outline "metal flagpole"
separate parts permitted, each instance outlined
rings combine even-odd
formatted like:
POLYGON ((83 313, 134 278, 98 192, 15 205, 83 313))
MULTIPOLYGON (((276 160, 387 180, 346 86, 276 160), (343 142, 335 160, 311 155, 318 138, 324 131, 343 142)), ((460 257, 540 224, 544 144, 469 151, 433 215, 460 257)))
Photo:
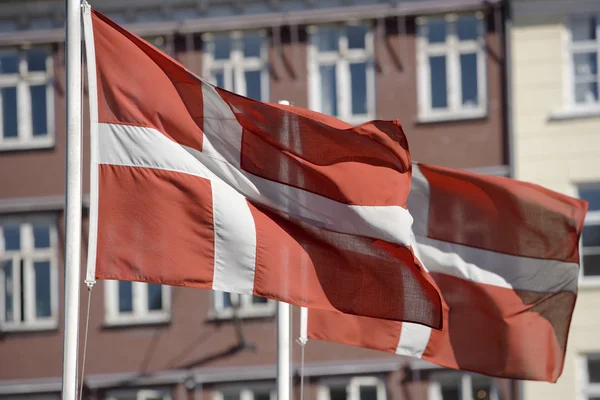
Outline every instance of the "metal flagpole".
MULTIPOLYGON (((278 400, 290 400, 291 387, 291 342, 290 321, 291 305, 283 302, 277 302, 277 312, 276 316, 277 326, 277 397, 278 400)), ((288 131, 284 138, 289 144, 290 140, 288 131)), ((291 104, 287 101, 279 101, 279 104, 286 105, 291 104)))
POLYGON ((81 7, 80 0, 66 0, 66 73, 67 77, 66 106, 67 134, 66 179, 66 217, 65 262, 65 308, 63 354, 63 367, 62 400, 77 400, 77 362, 80 297, 80 273, 82 184, 81 179, 81 116, 82 95, 81 54, 81 7))

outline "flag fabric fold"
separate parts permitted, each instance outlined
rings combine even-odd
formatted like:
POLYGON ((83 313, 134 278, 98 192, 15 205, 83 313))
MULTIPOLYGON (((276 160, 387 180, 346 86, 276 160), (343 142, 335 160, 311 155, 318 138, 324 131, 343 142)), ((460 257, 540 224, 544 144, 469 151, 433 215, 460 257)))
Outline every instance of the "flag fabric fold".
POLYGON ((414 164, 408 208, 414 219, 414 248, 416 256, 433 277, 442 295, 444 324, 442 330, 434 330, 421 325, 346 315, 342 313, 308 310, 308 339, 326 340, 420 358, 445 367, 472 371, 492 376, 555 382, 562 372, 570 323, 577 295, 579 272, 579 240, 587 207, 586 202, 553 192, 536 185, 500 177, 488 176, 423 164, 414 164))
POLYGON ((414 323, 440 329, 442 322, 441 298, 431 277, 415 259, 411 243, 411 216, 406 207, 412 168, 406 139, 398 121, 373 121, 353 127, 328 116, 290 106, 275 105, 248 99, 209 84, 148 43, 93 10, 87 22, 93 32, 93 40, 98 93, 89 95, 98 104, 96 148, 91 149, 97 160, 92 166, 96 197, 91 199, 91 220, 98 223, 90 228, 90 253, 88 261, 88 279, 115 279, 194 287, 261 296, 311 308, 414 323))

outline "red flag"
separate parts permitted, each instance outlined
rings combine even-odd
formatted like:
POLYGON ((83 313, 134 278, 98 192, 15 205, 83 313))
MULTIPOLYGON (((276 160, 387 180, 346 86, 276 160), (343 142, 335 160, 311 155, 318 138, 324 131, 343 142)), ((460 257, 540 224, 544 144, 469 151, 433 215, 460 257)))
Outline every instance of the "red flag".
POLYGON ((97 198, 92 196, 88 279, 116 279, 205 288, 261 296, 307 307, 394 320, 409 321, 439 328, 441 324, 441 300, 430 277, 415 261, 410 242, 412 219, 406 208, 411 176, 411 162, 405 136, 398 122, 374 121, 354 127, 313 112, 254 101, 210 85, 155 48, 97 12, 92 12, 93 40, 95 47, 98 95, 97 165, 91 165, 98 175, 97 198))
POLYGON ((578 243, 587 206, 586 202, 553 192, 535 185, 508 179, 419 164, 414 166, 408 208, 414 218, 415 254, 432 275, 441 292, 444 305, 444 323, 441 332, 420 325, 345 315, 340 313, 309 310, 308 338, 327 340, 420 358, 445 367, 472 371, 498 377, 538 380, 556 382, 562 371, 570 323, 576 298, 579 273, 578 243))

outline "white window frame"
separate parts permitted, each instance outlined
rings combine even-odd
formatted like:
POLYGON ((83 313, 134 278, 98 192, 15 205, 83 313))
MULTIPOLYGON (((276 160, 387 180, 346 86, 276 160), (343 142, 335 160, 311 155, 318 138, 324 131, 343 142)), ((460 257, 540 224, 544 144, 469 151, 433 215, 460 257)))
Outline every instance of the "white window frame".
POLYGON ((121 390, 114 390, 107 393, 104 400, 119 400, 122 398, 131 397, 134 393, 137 400, 154 400, 157 398, 161 398, 161 400, 172 400, 173 398, 170 390, 166 389, 123 389, 121 390))
POLYGON ((7 322, 5 318, 5 279, 3 270, 0 270, 0 331, 50 330, 58 328, 58 247, 57 220, 55 216, 45 215, 38 215, 21 218, 15 217, 0 217, 0 225, 9 224, 20 225, 20 251, 5 251, 3 231, 0 227, 0 260, 13 259, 13 293, 18 293, 13 296, 13 313, 17 316, 21 316, 20 285, 20 274, 15 272, 14 268, 20 264, 17 260, 23 260, 23 278, 25 282, 24 289, 24 296, 25 308, 24 313, 25 321, 7 322), (36 317, 35 302, 36 295, 35 290, 35 279, 34 264, 35 260, 50 260, 50 305, 51 315, 46 318, 36 317), (36 222, 50 227, 50 247, 46 249, 35 249, 33 239, 33 226, 36 222))
POLYGON ((261 303, 257 304, 252 302, 252 295, 242 295, 235 293, 230 293, 232 307, 225 307, 224 302, 224 298, 225 292, 217 291, 212 291, 213 307, 210 317, 213 319, 230 319, 234 317, 241 318, 250 318, 269 317, 274 315, 276 307, 276 302, 268 298, 266 303, 261 303))
MULTIPOLYGON (((583 16, 581 15, 565 16, 565 28, 567 54, 565 84, 564 88, 565 94, 565 105, 566 113, 575 116, 579 115, 583 116, 588 115, 600 115, 600 96, 597 103, 589 104, 577 104, 575 101, 575 73, 573 54, 581 52, 596 52, 597 56, 597 68, 600 69, 600 18, 600 14, 586 15, 587 16, 595 16, 597 20, 596 31, 596 38, 595 42, 577 43, 573 42, 573 38, 572 34, 573 30, 574 20, 583 16)), ((597 73, 598 77, 597 81, 600 91, 600 70, 597 73)))
POLYGON ((268 44, 266 38, 266 30, 252 31, 252 33, 258 32, 261 38, 260 57, 245 57, 243 46, 243 34, 251 31, 232 31, 227 34, 231 42, 231 50, 229 59, 225 60, 216 60, 214 57, 215 47, 214 38, 216 33, 206 33, 201 36, 204 44, 204 50, 203 54, 204 60, 203 75, 211 84, 217 85, 216 77, 212 74, 214 70, 224 70, 224 89, 232 92, 235 85, 236 93, 242 96, 247 96, 246 89, 245 72, 250 71, 260 71, 261 75, 261 101, 269 101, 269 74, 268 51, 268 44))
POLYGON ((430 122, 482 118, 487 115, 487 70, 485 49, 486 45, 486 25, 483 12, 478 11, 470 14, 475 16, 478 21, 478 39, 467 41, 458 40, 457 23, 459 16, 467 14, 446 14, 442 16, 426 17, 417 17, 417 79, 418 101, 418 118, 420 122, 430 122), (478 105, 474 107, 463 107, 462 102, 462 92, 460 58, 463 53, 476 53, 477 65, 478 105), (447 109, 435 109, 431 107, 431 90, 429 56, 446 56, 447 109), (447 34, 445 43, 428 44, 428 37, 427 22, 433 19, 443 19, 447 26, 447 34))
POLYGON ((269 392, 270 400, 277 400, 277 394, 275 389, 272 384, 263 383, 265 384, 256 383, 248 385, 242 384, 235 384, 226 386, 218 387, 212 392, 212 400, 223 400, 225 394, 239 394, 239 400, 254 400, 254 394, 259 391, 264 392, 269 392))
MULTIPOLYGON (((16 138, 5 138, 0 134, 0 151, 5 150, 34 149, 52 147, 55 142, 54 65, 54 60, 51 46, 37 46, 33 48, 41 48, 47 52, 45 72, 28 72, 26 52, 29 48, 24 47, 0 49, 0 53, 18 53, 19 61, 18 65, 19 71, 15 74, 0 74, 0 87, 16 87, 17 95, 17 109, 18 133, 16 138), (46 85, 46 97, 47 135, 38 137, 33 136, 33 125, 31 99, 29 87, 33 85, 46 85)), ((2 120, 3 116, 0 97, 0 133, 2 132, 2 120)))
POLYGON ((148 294, 147 283, 141 282, 132 282, 132 293, 133 311, 130 313, 123 313, 119 312, 119 281, 115 280, 104 281, 105 289, 105 323, 110 326, 131 325, 156 324, 169 322, 171 318, 171 287, 167 285, 162 285, 162 292, 163 310, 148 310, 148 294))
MULTIPOLYGON (((585 250, 583 244, 583 240, 580 240, 579 246, 580 254, 580 266, 581 264, 579 280, 583 286, 600 286, 600 275, 584 275, 585 268, 584 257, 585 250)), ((600 210, 588 210, 585 217, 584 222, 584 226, 600 226, 600 210)), ((600 183, 596 184, 582 184, 577 186, 577 193, 579 193, 579 188, 591 188, 596 189, 600 192, 600 183)), ((600 247, 595 247, 593 250, 600 251, 600 247)))
POLYGON ((360 400, 360 386, 368 386, 375 387, 377 392, 377 400, 387 400, 387 392, 385 382, 382 377, 370 376, 356 376, 358 377, 344 378, 326 378, 320 380, 317 390, 317 400, 330 400, 330 387, 345 387, 347 394, 347 400, 360 400))
POLYGON ((319 66, 324 65, 335 65, 336 71, 336 99, 338 115, 333 116, 353 125, 357 125, 374 119, 376 112, 376 93, 373 24, 369 21, 350 21, 343 24, 333 24, 311 25, 307 29, 309 35, 308 54, 309 109, 322 113, 319 66), (366 63, 367 114, 352 114, 352 107, 350 63, 366 63), (317 33, 319 28, 334 28, 339 30, 338 51, 322 52, 318 51, 318 37, 317 33), (345 29, 345 25, 363 25, 367 28, 365 38, 365 49, 349 49, 345 29))
MULTIPOLYGON (((442 396, 442 387, 449 383, 452 384, 458 384, 461 400, 473 400, 471 395, 472 391, 473 379, 476 375, 468 373, 442 372, 440 373, 433 373, 430 378, 428 389, 428 396, 429 400, 444 400, 442 396)), ((500 399, 498 387, 494 378, 482 376, 483 378, 491 380, 490 397, 491 400, 498 400, 500 399)))
POLYGON ((589 375, 587 363, 588 359, 600 359, 600 354, 580 354, 577 358, 577 379, 579 386, 580 393, 579 398, 581 400, 588 400, 594 397, 600 397, 600 383, 589 383, 589 375))

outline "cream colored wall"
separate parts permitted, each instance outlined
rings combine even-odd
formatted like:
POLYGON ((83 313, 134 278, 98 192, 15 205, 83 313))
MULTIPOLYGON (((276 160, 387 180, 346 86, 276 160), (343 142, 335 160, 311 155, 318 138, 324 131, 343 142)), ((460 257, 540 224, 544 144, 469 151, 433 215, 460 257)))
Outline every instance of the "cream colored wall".
MULTIPOLYGON (((554 190, 576 196, 575 184, 582 182, 600 182, 600 117, 556 120, 552 119, 553 113, 565 110, 565 92, 570 89, 568 79, 567 32, 565 28, 563 15, 551 16, 514 16, 511 34, 512 48, 513 104, 513 123, 515 146, 515 172, 518 179, 537 183, 554 190)), ((562 376, 556 384, 525 382, 524 387, 524 400, 560 400, 581 399, 581 386, 579 382, 579 364, 578 355, 587 352, 600 352, 600 286, 585 286, 581 284, 570 333, 565 364, 562 376)))

